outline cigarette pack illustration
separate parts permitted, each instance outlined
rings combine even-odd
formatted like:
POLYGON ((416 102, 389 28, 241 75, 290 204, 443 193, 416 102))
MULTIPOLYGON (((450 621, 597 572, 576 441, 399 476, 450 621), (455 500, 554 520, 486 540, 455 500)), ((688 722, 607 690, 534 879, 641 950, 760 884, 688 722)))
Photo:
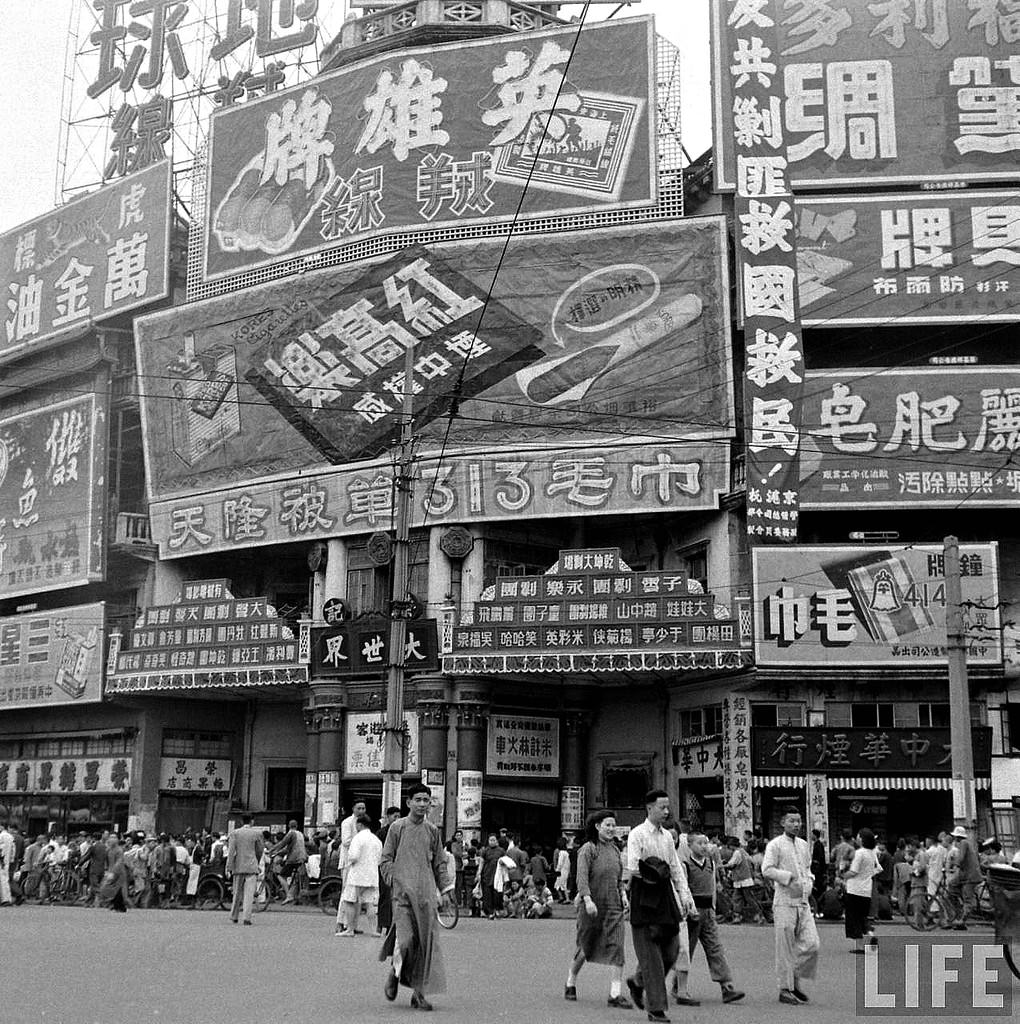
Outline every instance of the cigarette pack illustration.
POLYGON ((878 550, 862 556, 823 564, 822 569, 833 585, 848 590, 858 617, 872 639, 881 643, 892 643, 905 636, 933 630, 934 621, 927 607, 907 600, 908 591, 917 586, 909 566, 902 558, 886 550, 878 550))
POLYGON ((81 697, 86 690, 89 670, 97 648, 98 640, 98 629, 93 626, 86 635, 72 634, 67 636, 54 681, 56 686, 73 698, 81 697))
POLYGON ((185 339, 184 348, 167 368, 172 380, 170 387, 174 397, 172 426, 174 450, 185 463, 192 466, 240 432, 240 412, 236 397, 236 355, 230 346, 216 346, 196 355, 193 335, 185 339))

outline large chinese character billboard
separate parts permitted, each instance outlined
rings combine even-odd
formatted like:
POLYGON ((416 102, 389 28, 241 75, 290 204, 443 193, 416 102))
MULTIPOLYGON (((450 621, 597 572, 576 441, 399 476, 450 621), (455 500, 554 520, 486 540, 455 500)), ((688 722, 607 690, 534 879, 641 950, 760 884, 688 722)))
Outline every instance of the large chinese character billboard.
POLYGON ((670 224, 618 227, 513 240, 486 239, 413 248, 374 264, 340 267, 207 300, 136 321, 136 341, 141 379, 161 382, 141 397, 154 534, 169 556, 225 546, 369 530, 390 522, 392 465, 384 454, 398 431, 406 351, 411 350, 415 419, 427 516, 435 521, 715 506, 716 492, 726 486, 733 403, 723 220, 710 218, 670 224), (221 492, 222 508, 186 499, 221 492), (308 473, 330 464, 348 468, 318 477, 308 473))
POLYGON ((100 701, 103 695, 104 609, 103 602, 0 618, 0 710, 68 704, 84 704, 100 701))
POLYGON ((644 17, 589 25, 581 31, 573 26, 385 54, 216 114, 212 119, 207 182, 204 277, 208 280, 336 246, 371 234, 510 221, 519 215, 540 216, 653 205, 657 197, 653 20, 644 17))
POLYGON ((1014 507, 1020 504, 1020 468, 1014 465, 1014 454, 1020 446, 1020 367, 904 367, 884 370, 850 369, 810 371, 802 416, 801 503, 809 508, 880 507, 1014 507))
MULTIPOLYGON (((753 553, 755 659, 758 666, 897 667, 931 667, 947 661, 945 568, 943 550, 939 545, 916 544, 903 546, 801 546, 784 549, 756 548, 753 553)), ((967 661, 972 666, 1001 666, 1002 658, 996 543, 960 545, 961 588, 967 661)))
POLYGON ((104 578, 105 473, 108 427, 106 406, 107 378, 102 374, 95 378, 95 394, 80 394, 39 407, 30 405, 0 419, 0 597, 66 588, 104 578))
POLYGON ((815 327, 898 324, 1004 322, 1020 321, 1020 199, 1016 192, 984 191, 962 195, 938 193, 800 197, 797 207, 797 264, 802 323, 815 327))
POLYGON ((1016 4, 1002 0, 906 0, 880 3, 862 0, 713 0, 714 100, 717 187, 734 189, 742 156, 763 141, 786 155, 794 189, 890 183, 1016 181, 1020 176, 1017 92, 1020 82, 1016 4), (775 87, 776 94, 769 105, 739 102, 734 90, 750 78, 775 87), (778 33, 778 45, 766 46, 765 34, 778 33))
POLYGON ((170 218, 170 164, 166 160, 73 201, 0 236, 0 271, 5 309, 0 312, 5 324, 0 337, 0 361, 20 355, 24 350, 165 297, 168 293, 168 237, 170 218))

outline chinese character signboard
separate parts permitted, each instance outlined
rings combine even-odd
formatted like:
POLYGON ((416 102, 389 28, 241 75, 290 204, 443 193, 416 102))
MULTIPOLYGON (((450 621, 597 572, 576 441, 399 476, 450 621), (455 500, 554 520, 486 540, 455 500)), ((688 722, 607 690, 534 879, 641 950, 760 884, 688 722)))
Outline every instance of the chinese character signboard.
POLYGON ((829 833, 828 796, 825 774, 810 773, 805 776, 806 804, 806 835, 811 836, 816 829, 819 833, 821 841, 826 851, 830 850, 829 833))
POLYGON ((563 786, 561 790, 560 808, 561 820, 561 831, 568 832, 583 830, 585 826, 585 786, 563 786))
MULTIPOLYGON (((947 663, 945 614, 946 592, 942 546, 912 545, 893 550, 878 546, 802 546, 781 551, 763 550, 753 553, 755 654, 758 666, 924 666, 947 663)), ((971 666, 1002 666, 1002 651, 998 597, 997 544, 960 545, 961 585, 968 661, 971 666)))
POLYGON ((104 525, 107 431, 107 376, 95 377, 95 394, 85 394, 0 418, 0 598, 71 587, 103 579, 105 555, 104 525))
POLYGON ((900 368, 877 371, 861 369, 808 372, 809 398, 804 402, 801 495, 802 506, 816 508, 909 506, 914 507, 1013 507, 1020 504, 1020 468, 1012 465, 1013 453, 1020 449, 1020 371, 1015 367, 900 368))
MULTIPOLYGON (((348 712, 346 716, 345 749, 345 775, 381 775, 384 756, 384 737, 385 717, 383 713, 348 712)), ((405 725, 405 749, 404 774, 414 774, 418 772, 419 719, 418 712, 405 712, 403 718, 405 725)))
POLYGON ((103 683, 104 603, 96 603, 0 618, 0 710, 54 705, 91 703, 101 700, 103 683))
POLYGON ((724 744, 721 738, 685 742, 674 746, 674 758, 677 768, 677 776, 680 782, 721 776, 723 772, 724 754, 724 744))
POLYGON ((740 159, 735 204, 740 307, 744 318, 745 356, 743 383, 746 431, 747 531, 753 544, 791 543, 797 539, 799 426, 804 364, 796 282, 796 206, 790 186, 777 65, 769 59, 775 52, 779 41, 773 16, 778 12, 778 0, 761 0, 735 9, 728 23, 729 32, 720 44, 734 55, 734 62, 720 73, 727 74, 732 101, 716 125, 725 138, 738 131, 746 118, 753 117, 760 129, 748 134, 740 159))
POLYGON ((69 203, 0 236, 0 280, 4 286, 3 330, 0 334, 0 362, 41 343, 163 298, 168 294, 168 238, 170 219, 170 164, 163 162, 69 203))
POLYGON ((798 198, 797 209, 797 263, 802 322, 807 326, 834 327, 846 325, 1020 321, 1020 202, 1015 192, 989 191, 963 195, 936 194, 798 198))
POLYGON ((413 346, 412 386, 422 471, 413 514, 430 522, 713 508, 728 485, 728 440, 734 433, 724 220, 711 218, 674 224, 627 226, 514 240, 502 259, 502 240, 482 239, 410 249, 370 270, 345 266, 218 297, 135 322, 140 373, 168 383, 142 399, 154 536, 164 557, 358 532, 390 525, 392 489, 388 461, 313 477, 306 470, 371 456, 393 435, 399 417, 405 354, 413 346), (450 457, 467 446, 482 447, 484 455, 450 457), (662 419, 683 441, 662 439, 662 419), (457 417, 444 415, 458 389, 457 417), (485 300, 499 264, 493 296, 485 300))
POLYGON ((481 829, 481 820, 482 800, 483 773, 478 771, 458 770, 457 775, 458 780, 457 801, 457 827, 467 829, 481 829))
MULTIPOLYGON (((949 728, 838 728, 756 728, 752 730, 753 769, 757 773, 806 773, 808 784, 817 776, 809 773, 852 774, 905 773, 920 775, 951 775, 950 732, 949 728)), ((991 764, 991 728, 973 728, 972 735, 975 769, 984 774, 989 773, 991 764)))
POLYGON ((115 642, 111 644, 111 667, 106 684, 108 693, 297 684, 307 683, 307 668, 298 662, 298 641, 266 597, 234 598, 228 579, 187 581, 177 603, 145 608, 131 632, 129 645, 124 650, 115 642))
POLYGON ((753 809, 752 796, 750 703, 747 697, 741 694, 734 694, 724 700, 723 709, 723 768, 724 826, 727 834, 742 837, 745 831, 753 830, 753 809))
POLYGON ((201 795, 206 793, 229 795, 230 789, 232 761, 227 759, 185 758, 163 757, 160 762, 159 791, 201 795))
POLYGON ((429 48, 426 62, 420 50, 390 52, 213 116, 207 182, 205 279, 212 279, 321 250, 373 234, 509 221, 519 212, 527 216, 649 206, 657 200, 653 19, 638 18, 590 25, 580 32, 573 26, 429 48))
POLYGON ((1020 82, 1016 4, 1010 0, 904 0, 877 3, 870 0, 713 0, 715 124, 725 127, 717 138, 717 185, 732 190, 740 177, 740 155, 761 138, 786 153, 794 189, 889 183, 1014 181, 1020 178, 1017 90, 1020 82), (777 86, 771 105, 744 106, 734 76, 762 74, 772 75, 777 86), (781 110, 782 129, 775 127, 781 110))
POLYGON ((17 796, 22 793, 58 795, 72 794, 79 795, 99 794, 118 795, 127 798, 130 789, 132 761, 131 757, 86 757, 22 760, 0 760, 0 796, 17 796))
POLYGON ((490 714, 487 725, 486 775, 503 776, 520 778, 555 779, 559 778, 559 720, 555 718, 541 718, 528 715, 490 714))
MULTIPOLYGON (((364 674, 379 675, 387 670, 391 661, 389 649, 390 620, 367 621, 362 618, 339 627, 313 628, 311 641, 312 677, 317 678, 364 674)), ((436 620, 427 619, 407 622, 403 656, 405 671, 435 671, 438 667, 438 641, 436 620)))
POLYGON ((617 548, 561 550, 556 566, 542 576, 502 577, 484 591, 474 607, 474 623, 453 628, 453 653, 443 658, 443 672, 453 673, 669 670, 739 668, 746 662, 738 622, 731 612, 680 571, 633 572, 623 561, 617 548))

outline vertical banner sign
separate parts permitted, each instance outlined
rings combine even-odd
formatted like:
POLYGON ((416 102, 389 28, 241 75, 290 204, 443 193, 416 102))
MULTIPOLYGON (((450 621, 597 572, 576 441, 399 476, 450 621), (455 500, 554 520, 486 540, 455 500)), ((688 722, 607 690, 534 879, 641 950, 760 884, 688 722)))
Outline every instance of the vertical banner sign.
POLYGON ((315 814, 317 807, 317 772, 305 772, 304 824, 305 829, 315 826, 315 814))
POLYGON ((338 812, 340 808, 340 771, 319 771, 318 776, 317 806, 316 825, 336 825, 339 820, 338 812))
POLYGON ((564 833, 582 830, 585 826, 585 787, 577 786, 566 786, 561 788, 561 829, 564 833))
POLYGON ((735 137, 737 174, 735 209, 737 221, 737 260, 745 335, 744 387, 747 484, 747 530, 752 543, 788 543, 796 541, 799 509, 799 430, 803 385, 803 354, 796 279, 795 205, 787 175, 787 157, 782 122, 781 83, 777 73, 778 35, 775 25, 777 3, 728 1, 726 29, 721 39, 733 93, 733 105, 720 128, 735 137))
POLYGON ((457 793, 457 827, 464 829, 481 829, 482 791, 483 773, 479 771, 458 770, 457 775, 458 788, 457 793))
POLYGON ((807 831, 805 837, 810 845, 812 841, 812 833, 816 828, 819 832, 821 841, 828 852, 829 848, 829 834, 828 801, 826 779, 825 774, 807 774, 805 778, 807 819, 807 831))
POLYGON ((422 773, 422 782, 431 789, 431 802, 427 816, 429 821, 442 831, 444 830, 445 805, 445 770, 424 769, 422 773))
POLYGON ((750 707, 748 697, 737 694, 724 700, 723 731, 723 743, 724 825, 727 834, 742 838, 744 831, 753 829, 753 816, 751 798, 750 707))

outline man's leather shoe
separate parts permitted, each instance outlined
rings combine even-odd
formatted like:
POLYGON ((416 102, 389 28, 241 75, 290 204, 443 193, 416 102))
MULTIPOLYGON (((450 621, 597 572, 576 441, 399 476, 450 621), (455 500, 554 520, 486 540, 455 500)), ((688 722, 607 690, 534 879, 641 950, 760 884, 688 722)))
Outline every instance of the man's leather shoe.
POLYGON ((809 997, 805 993, 795 986, 791 991, 799 1003, 809 1003, 809 997))
POLYGON ((722 996, 722 1001, 725 1003, 735 1002, 744 998, 745 993, 734 988, 723 989, 722 996))
POLYGON ((792 990, 786 989, 782 989, 779 993, 778 1002, 789 1005, 800 1005, 800 1001, 797 999, 792 990))
POLYGON ((412 993, 411 1000, 411 1007, 423 1011, 432 1011, 433 1007, 431 1003, 427 1001, 424 995, 420 995, 417 993, 412 993))
POLYGON ((395 1000, 398 989, 398 980, 396 974, 392 970, 386 980, 384 987, 384 994, 387 1000, 391 1001, 395 1000))
POLYGON ((576 1001, 577 997, 576 986, 572 985, 566 985, 564 989, 564 998, 569 1001, 576 1001))
POLYGON ((681 995, 676 995, 675 998, 676 1005, 696 1007, 701 1005, 700 1000, 694 998, 689 996, 681 995))
POLYGON ((660 1022, 660 1024, 669 1024, 670 1019, 663 1011, 649 1011, 647 1015, 647 1020, 654 1022, 660 1022))
POLYGON ((639 1008, 644 1008, 644 992, 642 987, 637 985, 632 978, 627 978, 626 983, 634 1003, 639 1008))
POLYGON ((629 1009, 633 1008, 632 1002, 622 995, 608 997, 607 1002, 607 1006, 614 1008, 625 1009, 629 1009))

